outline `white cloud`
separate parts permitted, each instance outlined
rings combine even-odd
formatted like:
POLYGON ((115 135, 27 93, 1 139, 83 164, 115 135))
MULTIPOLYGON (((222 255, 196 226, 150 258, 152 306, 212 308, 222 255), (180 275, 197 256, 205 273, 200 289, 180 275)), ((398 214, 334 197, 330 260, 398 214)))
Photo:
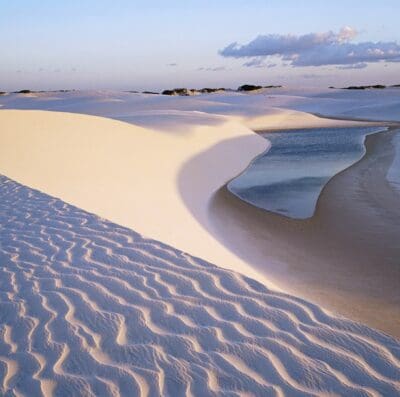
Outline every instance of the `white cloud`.
POLYGON ((247 44, 243 45, 232 43, 219 52, 223 57, 244 58, 251 58, 243 66, 258 67, 270 57, 277 57, 292 66, 298 67, 330 65, 347 65, 354 68, 366 67, 368 63, 384 61, 389 62, 400 62, 400 45, 396 42, 351 42, 357 35, 357 31, 350 27, 344 27, 338 33, 332 32, 314 33, 298 36, 289 34, 285 35, 272 34, 259 36, 247 44))
POLYGON ((349 41, 356 37, 358 33, 354 28, 348 26, 344 26, 339 32, 337 36, 339 42, 344 42, 349 41))
POLYGON ((275 63, 268 63, 264 57, 255 57, 244 63, 243 66, 247 67, 260 68, 272 68, 277 66, 277 64, 275 63))

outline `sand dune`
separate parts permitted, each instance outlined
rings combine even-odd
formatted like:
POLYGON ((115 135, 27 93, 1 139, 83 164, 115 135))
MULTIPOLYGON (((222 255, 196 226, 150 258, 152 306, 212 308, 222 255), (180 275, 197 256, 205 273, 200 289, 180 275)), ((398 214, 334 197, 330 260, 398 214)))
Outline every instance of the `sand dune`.
MULTIPOLYGON (((28 109, 47 110, 98 115, 125 121, 148 127, 156 127, 172 131, 182 123, 182 116, 188 117, 187 123, 200 122, 202 114, 213 116, 217 114, 231 117, 236 116, 247 122, 251 119, 261 119, 281 112, 281 121, 285 124, 280 128, 289 128, 288 115, 292 115, 292 126, 296 127, 296 115, 303 119, 302 126, 306 128, 304 112, 347 118, 400 121, 400 96, 399 89, 373 90, 357 91, 349 90, 277 88, 264 90, 255 94, 248 94, 229 92, 189 97, 172 97, 160 95, 146 95, 107 91, 78 91, 63 93, 37 93, 32 96, 24 94, 12 94, 0 96, 0 106, 6 109, 28 109)), ((325 124, 308 114, 310 121, 320 126, 325 124)), ((260 129, 270 127, 271 117, 266 124, 259 123, 260 129)))
MULTIPOLYGON (((7 95, 0 98, 0 107, 41 110, 0 110, 0 163, 0 182, 0 395, 34 395, 171 395, 261 395, 334 395, 400 395, 400 346, 398 341, 363 325, 329 314, 318 306, 290 295, 290 285, 281 293, 266 287, 275 287, 270 276, 277 265, 272 247, 291 244, 284 235, 277 245, 273 239, 264 248, 269 254, 262 259, 264 277, 242 254, 251 255, 254 242, 248 239, 250 229, 242 228, 240 241, 230 241, 231 230, 221 232, 214 206, 216 194, 225 183, 242 171, 255 156, 266 149, 268 142, 253 133, 250 128, 288 128, 355 124, 351 122, 322 119, 298 110, 306 106, 341 113, 349 100, 316 96, 310 97, 229 94, 191 98, 171 98, 120 93, 81 93, 39 94, 29 98, 22 95, 7 95), (217 267, 179 250, 201 257, 222 267, 217 267), (136 233, 132 229, 163 242, 148 239, 136 233), (35 188, 63 200, 57 199, 31 189, 35 188), (86 113, 91 116, 63 112, 86 113), (25 187, 7 177, 31 187, 25 187)), ((389 97, 387 104, 388 112, 398 106, 389 97)), ((363 113, 364 103, 349 111, 363 113)), ((283 229, 273 230, 279 238, 283 229)), ((353 305, 350 296, 344 304, 353 305)))
POLYGON ((218 241, 207 229, 214 227, 209 214, 209 205, 215 192, 228 181, 245 169, 252 159, 269 147, 267 142, 249 128, 285 128, 342 125, 350 125, 354 122, 323 119, 303 112, 267 107, 264 102, 265 97, 233 93, 224 95, 209 95, 185 98, 181 97, 147 96, 124 93, 84 92, 50 94, 39 93, 33 98, 18 94, 1 97, 0 101, 8 108, 53 110, 49 113, 41 110, 0 110, 1 131, 0 138, 0 172, 22 183, 58 197, 72 204, 198 256, 224 267, 240 271, 273 286, 270 280, 218 241), (65 113, 65 111, 105 116, 125 122, 79 114, 65 113), (204 161, 191 162, 203 153, 207 154, 204 161))
POLYGON ((180 196, 184 193, 190 196, 191 203, 198 209, 198 216, 208 223, 208 202, 213 194, 221 185, 244 169, 253 158, 267 147, 268 142, 237 122, 228 120, 217 125, 188 126, 185 135, 151 129, 100 117, 57 112, 0 110, 0 172, 5 175, 24 184, 60 198, 72 204, 135 230, 220 265, 242 271, 246 274, 263 279, 252 267, 239 259, 205 230, 199 221, 191 213, 180 196), (208 150, 219 143, 219 149, 206 161, 198 165, 178 181, 181 169, 194 154, 208 150), (234 135, 242 144, 220 145, 234 135))
POLYGON ((0 390, 3 395, 152 395, 257 395, 349 395, 353 396, 396 395, 400 393, 400 344, 393 339, 362 325, 329 315, 316 306, 286 294, 274 292, 257 282, 232 271, 222 269, 156 241, 144 238, 138 234, 44 194, 21 185, 5 177, 0 177, 1 273, 0 390))

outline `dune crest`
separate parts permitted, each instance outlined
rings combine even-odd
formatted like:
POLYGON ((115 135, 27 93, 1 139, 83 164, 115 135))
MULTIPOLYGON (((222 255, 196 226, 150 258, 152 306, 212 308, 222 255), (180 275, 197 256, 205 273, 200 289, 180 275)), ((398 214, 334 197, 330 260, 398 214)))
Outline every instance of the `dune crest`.
POLYGON ((215 266, 156 241, 144 238, 138 234, 4 177, 0 177, 1 269, 0 330, 0 392, 4 395, 152 395, 234 395, 247 392, 257 395, 396 395, 400 393, 400 344, 392 338, 357 323, 328 315, 317 306, 289 295, 272 291, 252 279, 215 266))

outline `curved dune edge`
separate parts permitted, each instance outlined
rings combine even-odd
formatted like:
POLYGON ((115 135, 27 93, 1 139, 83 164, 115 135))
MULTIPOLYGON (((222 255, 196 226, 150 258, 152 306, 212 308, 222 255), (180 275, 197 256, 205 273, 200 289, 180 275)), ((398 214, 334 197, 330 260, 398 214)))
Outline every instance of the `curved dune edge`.
POLYGON ((34 110, 0 110, 0 172, 19 182, 60 198, 67 202, 133 229, 214 263, 256 278, 271 286, 271 281, 233 253, 210 234, 206 228, 213 226, 209 214, 209 203, 213 195, 218 189, 248 166, 249 162, 266 149, 268 143, 242 123, 247 122, 250 126, 261 125, 265 128, 307 126, 324 123, 331 126, 333 121, 297 111, 285 111, 281 109, 268 109, 268 115, 261 118, 225 117, 216 125, 208 122, 210 115, 205 115, 203 125, 185 125, 185 134, 177 134, 139 127, 131 124, 95 116, 34 110), (191 158, 215 148, 206 161, 199 163, 182 179, 182 171, 191 158), (190 200, 190 205, 196 209, 195 218, 182 199, 182 194, 190 200))
POLYGON ((260 283, 234 272, 222 269, 156 241, 147 239, 132 231, 109 222, 47 195, 23 186, 5 177, 0 177, 1 262, 0 329, 0 390, 2 394, 49 395, 53 393, 67 395, 200 395, 204 396, 237 395, 251 392, 256 395, 344 395, 359 396, 396 395, 400 393, 400 344, 392 338, 357 323, 328 315, 318 307, 295 297, 269 290, 260 283))
POLYGON ((324 117, 320 117, 314 114, 302 112, 297 110, 292 110, 281 108, 272 108, 267 109, 272 113, 260 116, 244 118, 240 120, 251 129, 257 131, 292 129, 319 128, 330 127, 344 127, 368 125, 380 125, 383 123, 379 121, 366 120, 346 119, 324 117))
POLYGON ((60 198, 69 203, 174 246, 185 251, 226 267, 230 267, 257 278, 266 280, 207 233, 186 208, 176 187, 176 179, 181 165, 195 153, 200 152, 233 135, 245 140, 246 146, 236 146, 228 153, 221 152, 207 164, 203 164, 185 182, 185 189, 201 209, 203 217, 207 218, 207 203, 210 195, 234 174, 240 172, 254 156, 266 149, 266 141, 235 121, 228 121, 218 125, 187 127, 188 132, 183 135, 147 129, 126 123, 101 117, 67 113, 40 111, 0 110, 0 172, 14 180, 60 198))

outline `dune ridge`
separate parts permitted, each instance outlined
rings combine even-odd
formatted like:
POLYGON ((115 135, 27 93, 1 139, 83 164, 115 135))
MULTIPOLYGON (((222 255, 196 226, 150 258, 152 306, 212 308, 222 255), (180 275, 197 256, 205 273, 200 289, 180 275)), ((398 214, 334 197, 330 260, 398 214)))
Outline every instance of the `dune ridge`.
POLYGON ((343 125, 359 124, 354 122, 322 119, 307 113, 250 104, 244 105, 241 96, 204 98, 200 101, 192 98, 151 98, 149 103, 143 96, 99 92, 83 93, 61 93, 57 100, 49 99, 48 93, 33 99, 11 94, 0 112, 0 172, 19 182, 60 198, 72 204, 212 262, 256 278, 271 287, 279 288, 272 280, 233 253, 231 247, 225 247, 207 230, 214 227, 209 212, 213 195, 228 181, 243 171, 254 158, 268 147, 269 143, 250 129, 262 125, 269 129, 298 126, 343 125), (219 113, 233 100, 240 100, 229 115, 219 113), (202 153, 208 154, 206 161, 192 163, 192 159, 202 153), (24 110, 10 110, 13 106, 24 110))
POLYGON ((247 392, 256 395, 346 395, 359 396, 396 395, 400 393, 400 343, 394 339, 355 322, 329 315, 317 306, 295 297, 268 289, 264 285, 232 271, 220 268, 157 241, 145 238, 134 232, 1 176, 0 181, 1 269, 0 308, 0 392, 4 395, 111 395, 174 395, 239 395, 247 392))

